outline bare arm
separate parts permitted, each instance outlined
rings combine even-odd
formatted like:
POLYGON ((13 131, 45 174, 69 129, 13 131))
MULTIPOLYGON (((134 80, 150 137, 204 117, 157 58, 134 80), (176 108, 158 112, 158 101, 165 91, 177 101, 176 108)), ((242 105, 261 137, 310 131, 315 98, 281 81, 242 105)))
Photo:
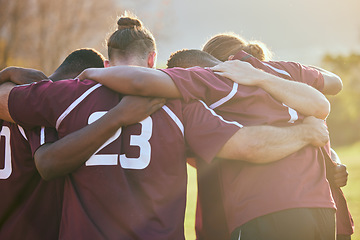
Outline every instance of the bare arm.
POLYGON ((346 165, 342 164, 340 159, 336 152, 332 149, 331 150, 331 159, 337 164, 334 168, 333 171, 330 171, 330 177, 328 173, 329 180, 333 182, 338 187, 343 187, 347 185, 348 175, 346 165))
POLYGON ((79 130, 68 135, 54 143, 42 145, 36 152, 34 157, 36 166, 40 174, 44 179, 48 180, 65 175, 75 170, 79 167, 95 153, 108 139, 114 135, 117 130, 121 127, 139 122, 163 106, 165 99, 154 99, 130 96, 125 96, 121 102, 102 117, 93 123, 79 130))
POLYGON ((213 71, 238 83, 243 85, 260 87, 273 96, 274 98, 290 107, 307 116, 313 116, 322 119, 326 118, 330 111, 330 106, 329 102, 323 94, 314 88, 304 83, 286 80, 255 68, 249 63, 237 60, 232 60, 220 64, 212 68, 213 71))
POLYGON ((25 68, 15 67, 9 67, 0 71, 0 83, 2 83, 0 86, 0 118, 9 122, 14 122, 9 113, 8 108, 8 99, 10 92, 15 85, 14 83, 18 84, 22 84, 29 83, 42 80, 47 78, 45 74, 38 70, 25 68))
POLYGON ((309 144, 316 146, 323 146, 329 139, 327 128, 322 120, 313 117, 309 117, 304 120, 304 123, 294 126, 288 127, 258 126, 245 127, 239 130, 224 146, 217 156, 223 158, 237 160, 241 160, 257 164, 274 162, 274 161, 279 160, 297 151, 309 144))
POLYGON ((341 78, 337 75, 331 72, 326 70, 319 67, 313 66, 308 66, 310 67, 318 70, 323 75, 324 79, 324 87, 322 92, 327 95, 335 95, 339 93, 342 89, 343 86, 341 78))
POLYGON ((98 68, 92 68, 84 70, 78 77, 80 80, 89 79, 96 81, 116 91, 124 94, 133 95, 147 96, 171 98, 180 98, 182 97, 176 86, 170 77, 165 73, 159 70, 141 67, 123 66, 117 66, 102 69, 98 68))
POLYGON ((3 83, 9 81, 18 84, 26 84, 39 81, 46 79, 47 79, 47 76, 41 71, 34 69, 29 68, 13 67, 8 67, 0 71, 0 83, 3 83))
POLYGON ((14 84, 10 82, 7 82, 0 85, 0 119, 2 119, 9 122, 13 122, 15 121, 11 118, 8 107, 8 98, 11 91, 15 85, 16 84, 14 84))

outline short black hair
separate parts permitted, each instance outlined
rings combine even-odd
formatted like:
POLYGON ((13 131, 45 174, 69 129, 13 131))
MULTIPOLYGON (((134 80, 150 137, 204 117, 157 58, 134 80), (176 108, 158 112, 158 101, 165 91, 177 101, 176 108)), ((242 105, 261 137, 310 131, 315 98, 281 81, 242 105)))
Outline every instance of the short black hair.
POLYGON ((183 49, 173 53, 172 53, 167 62, 167 68, 179 67, 183 68, 187 68, 195 66, 204 67, 210 67, 214 65, 214 62, 220 61, 211 55, 203 51, 196 49, 183 49))
POLYGON ((90 48, 83 48, 74 51, 70 53, 56 70, 50 79, 54 80, 58 80, 68 78, 74 78, 80 74, 84 70, 88 68, 104 68, 104 62, 105 58, 101 53, 94 49, 90 48))

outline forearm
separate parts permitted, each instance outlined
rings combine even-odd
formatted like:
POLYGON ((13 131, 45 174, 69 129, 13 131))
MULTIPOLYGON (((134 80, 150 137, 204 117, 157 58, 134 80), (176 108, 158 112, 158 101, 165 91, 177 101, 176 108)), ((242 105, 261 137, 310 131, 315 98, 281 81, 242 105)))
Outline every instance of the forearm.
POLYGON ((118 116, 109 111, 107 114, 93 123, 79 130, 68 135, 54 143, 44 145, 37 150, 34 157, 36 166, 40 174, 44 179, 48 180, 68 174, 80 167, 83 164, 120 128, 122 124, 118 116))
POLYGON ((268 74, 266 78, 263 78, 257 81, 257 86, 262 88, 270 94, 276 99, 281 102, 294 109, 300 113, 307 116, 313 116, 322 119, 326 118, 330 111, 330 106, 329 102, 323 94, 314 88, 304 83, 286 80, 272 75, 268 74))
POLYGON ((10 72, 13 67, 8 67, 0 71, 0 83, 3 83, 7 81, 10 81, 10 72))
POLYGON ((172 98, 180 98, 181 95, 171 78, 165 73, 159 70, 147 68, 126 66, 117 66, 103 69, 89 69, 84 71, 80 76, 81 79, 86 78, 96 81, 110 88, 115 91, 125 94, 132 95, 172 98))
POLYGON ((305 137, 304 130, 301 125, 286 127, 281 128, 270 126, 257 126, 245 127, 241 129, 227 142, 217 156, 228 159, 241 160, 258 164, 274 162, 274 161, 279 160, 299 150, 308 144, 309 142, 305 137))
POLYGON ((9 122, 14 122, 14 121, 10 115, 8 107, 8 98, 12 88, 16 85, 10 82, 7 82, 0 85, 0 119, 2 119, 9 122))

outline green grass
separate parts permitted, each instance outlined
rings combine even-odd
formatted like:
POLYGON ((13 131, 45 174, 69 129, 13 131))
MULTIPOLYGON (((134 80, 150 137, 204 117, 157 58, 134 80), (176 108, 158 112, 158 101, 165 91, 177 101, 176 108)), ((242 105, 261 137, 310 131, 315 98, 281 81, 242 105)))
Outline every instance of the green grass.
MULTIPOLYGON (((347 186, 343 187, 343 190, 348 202, 349 207, 355 223, 355 232, 353 236, 352 235, 352 240, 360 240, 360 230, 358 229, 360 226, 360 142, 348 147, 337 148, 335 149, 339 156, 343 164, 345 164, 349 173, 348 182, 347 186)), ((188 193, 187 206, 185 220, 185 234, 186 240, 195 240, 195 232, 194 228, 195 220, 196 196, 197 192, 196 177, 196 170, 192 167, 188 166, 188 193)))

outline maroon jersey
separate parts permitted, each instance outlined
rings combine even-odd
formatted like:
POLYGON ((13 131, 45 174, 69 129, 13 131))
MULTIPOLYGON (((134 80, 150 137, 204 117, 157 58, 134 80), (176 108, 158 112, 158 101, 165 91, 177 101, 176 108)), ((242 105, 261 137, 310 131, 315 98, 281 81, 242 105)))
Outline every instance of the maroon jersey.
MULTIPOLYGON (((63 212, 59 239, 184 239, 183 227, 186 195, 186 181, 185 140, 188 144, 192 152, 209 163, 222 146, 242 125, 236 124, 229 124, 217 117, 213 117, 214 112, 205 108, 203 103, 195 102, 184 105, 178 100, 174 100, 141 122, 118 130, 85 164, 67 177, 65 183, 63 212)), ((92 81, 65 80, 54 83, 47 81, 13 89, 9 98, 9 110, 14 120, 29 127, 40 125, 56 126, 60 138, 87 125, 96 120, 119 102, 121 96, 92 81)))
POLYGON ((62 195, 63 181, 59 180, 47 182, 42 180, 35 166, 31 150, 32 145, 30 146, 27 139, 35 140, 31 137, 27 136, 22 128, 15 124, 3 122, 1 131, 0 150, 0 190, 1 194, 0 203, 0 239, 29 239, 33 240, 44 239, 58 239, 62 202, 62 195))
MULTIPOLYGON (((334 208, 334 204, 325 175, 325 168, 324 157, 319 148, 308 146, 295 153, 277 162, 264 165, 258 165, 249 163, 223 160, 219 162, 218 172, 221 180, 221 189, 222 197, 219 201, 223 201, 229 230, 231 232, 237 227, 257 217, 274 212, 292 208, 312 208, 316 207, 327 208, 334 208)), ((202 99, 213 109, 225 118, 237 121, 245 126, 258 125, 292 126, 305 117, 273 98, 261 88, 236 84, 228 79, 217 76, 209 69, 195 67, 188 69, 175 68, 163 70, 172 78, 186 101, 193 99, 202 99)), ((277 63, 269 62, 263 63, 243 52, 239 52, 235 57, 249 62, 254 66, 282 77, 309 84, 320 90, 323 88, 323 77, 317 70, 308 70, 300 65, 285 62, 277 63)), ((198 198, 208 202, 208 197, 212 194, 206 185, 202 192, 209 192, 198 198)), ((203 228, 210 229, 206 224, 203 217, 203 228)), ((203 214, 209 209, 202 209, 203 214)), ((199 184, 205 182, 200 179, 199 184)))

